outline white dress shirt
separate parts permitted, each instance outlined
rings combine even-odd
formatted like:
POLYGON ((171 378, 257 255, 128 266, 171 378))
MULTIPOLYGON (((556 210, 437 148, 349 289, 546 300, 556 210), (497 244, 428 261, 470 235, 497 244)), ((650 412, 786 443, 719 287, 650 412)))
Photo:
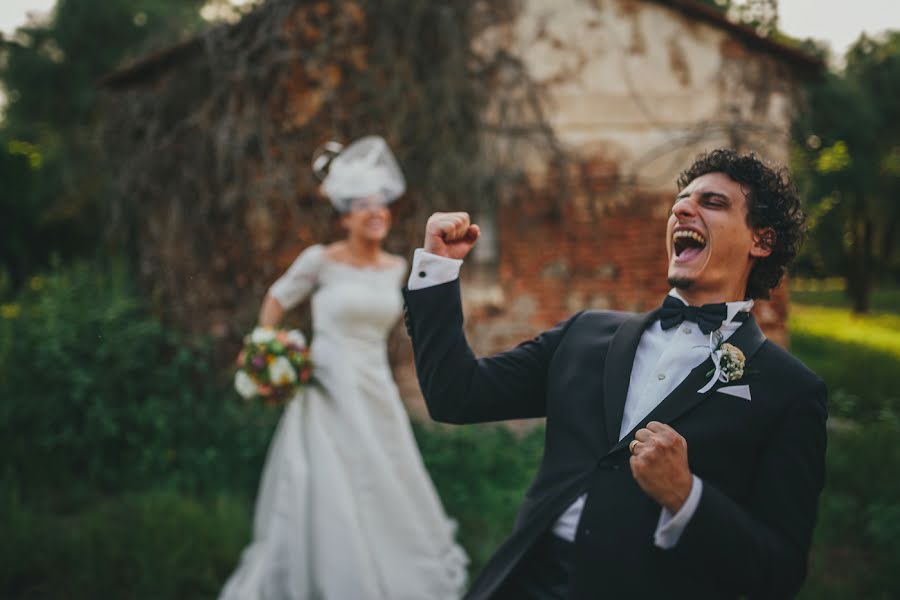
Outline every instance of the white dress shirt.
MULTIPOLYGON (((664 331, 658 319, 643 332, 636 352, 628 388, 620 431, 620 441, 686 378, 691 371, 710 356, 710 334, 703 334, 696 324, 686 321, 678 326, 664 331)), ((420 248, 415 251, 408 289, 416 290, 457 280, 463 261, 443 257, 426 252, 420 248)), ((674 547, 698 506, 702 493, 702 480, 693 475, 692 485, 688 498, 678 512, 673 514, 663 506, 653 541, 659 547, 665 549, 674 547)), ((573 542, 587 494, 583 494, 570 505, 557 520, 552 529, 556 536, 573 542)), ((727 303, 727 317, 719 331, 726 340, 740 327, 741 323, 732 321, 740 311, 749 311, 753 305, 752 300, 727 303)), ((675 289, 668 293, 683 301, 675 289)))

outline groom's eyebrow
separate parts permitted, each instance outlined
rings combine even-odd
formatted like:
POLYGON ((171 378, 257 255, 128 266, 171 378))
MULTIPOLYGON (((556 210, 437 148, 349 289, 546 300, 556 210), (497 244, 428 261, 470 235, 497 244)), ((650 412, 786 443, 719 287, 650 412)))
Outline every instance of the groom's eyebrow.
MULTIPOLYGON (((720 198, 725 201, 730 201, 729 197, 725 193, 716 191, 706 191, 704 192, 700 192, 701 199, 720 198)), ((690 197, 691 192, 684 191, 679 194, 675 199, 678 200, 685 198, 690 197)))

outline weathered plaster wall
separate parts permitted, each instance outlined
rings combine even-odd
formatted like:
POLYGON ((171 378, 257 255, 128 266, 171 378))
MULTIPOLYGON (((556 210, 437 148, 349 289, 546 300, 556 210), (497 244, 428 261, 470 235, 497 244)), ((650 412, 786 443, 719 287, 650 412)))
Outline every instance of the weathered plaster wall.
MULTIPOLYGON (((657 306, 666 290, 665 222, 676 192, 676 176, 700 152, 722 146, 752 150, 768 160, 781 163, 787 160, 791 111, 796 102, 796 77, 782 61, 767 53, 748 49, 720 28, 698 22, 673 9, 643 0, 524 0, 518 20, 486 30, 475 46, 478 52, 508 51, 523 58, 547 92, 547 114, 559 138, 575 157, 564 194, 557 185, 558 174, 533 156, 514 157, 527 162, 530 187, 515 200, 502 205, 495 220, 498 260, 495 267, 470 267, 465 287, 469 336, 476 348, 485 352, 507 347, 585 307, 641 311, 657 306)), ((770 302, 759 302, 755 311, 769 337, 786 345, 787 293, 779 288, 770 302)))

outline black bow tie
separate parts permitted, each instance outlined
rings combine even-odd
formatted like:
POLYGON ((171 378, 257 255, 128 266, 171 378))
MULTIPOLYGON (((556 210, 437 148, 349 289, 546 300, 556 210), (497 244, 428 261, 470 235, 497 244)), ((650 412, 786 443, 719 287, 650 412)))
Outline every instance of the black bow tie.
MULTIPOLYGON (((658 315, 662 328, 667 330, 677 326, 686 320, 696 323, 705 335, 720 328, 727 317, 727 307, 725 303, 707 304, 699 307, 687 306, 680 300, 671 295, 667 295, 662 306, 659 310, 658 315)), ((733 320, 744 321, 750 316, 748 312, 739 312, 733 320)))

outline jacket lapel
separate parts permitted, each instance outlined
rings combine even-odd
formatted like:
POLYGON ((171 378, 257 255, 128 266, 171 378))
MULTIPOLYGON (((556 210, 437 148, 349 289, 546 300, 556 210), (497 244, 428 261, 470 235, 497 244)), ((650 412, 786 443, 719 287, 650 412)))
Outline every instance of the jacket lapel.
MULTIPOLYGON (((718 388, 718 384, 703 394, 697 392, 709 379, 708 373, 713 367, 712 359, 709 358, 692 370, 687 377, 621 440, 610 444, 611 453, 627 447, 637 430, 646 426, 647 422, 654 421, 669 424, 693 408, 718 388)), ((743 352, 748 363, 766 339, 752 315, 726 342, 736 346, 743 352)), ((619 426, 622 418, 622 409, 619 413, 619 426)), ((618 436, 618 428, 615 435, 618 436)))
POLYGON ((635 315, 622 323, 612 338, 607 355, 603 379, 605 421, 608 439, 607 448, 612 448, 618 441, 627 393, 635 357, 642 333, 654 319, 656 311, 635 315))

